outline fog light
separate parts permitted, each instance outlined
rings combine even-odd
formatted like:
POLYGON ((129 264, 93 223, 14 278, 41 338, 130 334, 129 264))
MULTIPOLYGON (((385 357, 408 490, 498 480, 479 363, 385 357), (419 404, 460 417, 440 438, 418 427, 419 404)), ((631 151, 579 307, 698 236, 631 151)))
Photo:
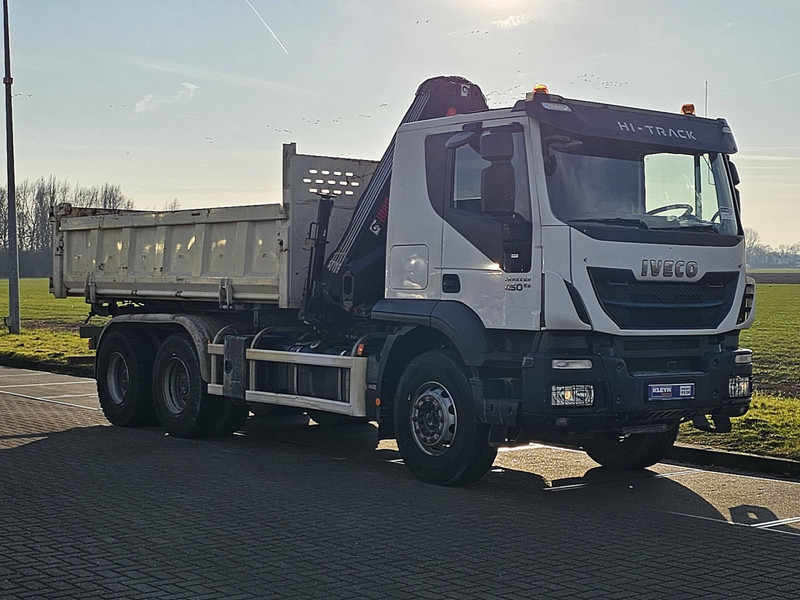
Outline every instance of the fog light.
POLYGON ((552 386, 551 395, 551 406, 589 406, 593 405, 594 395, 593 385, 568 385, 566 386, 552 386))
POLYGON ((752 380, 751 376, 741 376, 737 375, 729 378, 729 387, 728 394, 729 398, 742 398, 751 396, 752 380))
POLYGON ((747 349, 742 349, 735 354, 734 359, 736 364, 752 364, 752 352, 747 349))

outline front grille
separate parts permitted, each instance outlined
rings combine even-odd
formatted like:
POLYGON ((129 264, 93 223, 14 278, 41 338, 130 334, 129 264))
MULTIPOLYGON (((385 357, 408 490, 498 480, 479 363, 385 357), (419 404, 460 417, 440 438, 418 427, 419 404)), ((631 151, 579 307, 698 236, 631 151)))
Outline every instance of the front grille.
POLYGON ((734 272, 707 273, 703 278, 695 282, 638 281, 631 270, 589 267, 588 271, 597 297, 604 311, 622 329, 707 329, 717 327, 730 311, 735 295, 738 273, 734 272))

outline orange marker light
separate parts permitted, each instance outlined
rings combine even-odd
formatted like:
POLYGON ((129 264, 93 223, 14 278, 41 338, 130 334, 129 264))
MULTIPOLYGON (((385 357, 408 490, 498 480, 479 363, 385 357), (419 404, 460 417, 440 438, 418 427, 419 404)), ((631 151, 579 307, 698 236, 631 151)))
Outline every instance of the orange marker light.
POLYGON ((377 406, 381 406, 381 400, 380 398, 376 398, 375 401, 375 405, 377 406))
POLYGON ((357 345, 356 356, 360 356, 359 357, 363 355, 365 348, 365 344, 361 343, 357 345))
POLYGON ((687 104, 683 104, 681 108, 681 113, 685 115, 695 115, 695 108, 694 104, 688 103, 687 104))

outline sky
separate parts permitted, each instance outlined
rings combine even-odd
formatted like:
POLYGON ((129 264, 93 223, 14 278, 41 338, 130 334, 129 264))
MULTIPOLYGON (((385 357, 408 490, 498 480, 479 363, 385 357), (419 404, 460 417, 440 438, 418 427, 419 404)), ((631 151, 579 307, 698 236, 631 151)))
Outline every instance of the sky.
POLYGON ((568 97, 677 112, 683 103, 693 102, 703 115, 706 81, 708 85, 708 116, 728 119, 741 150, 734 159, 739 169, 745 226, 757 229, 763 241, 774 246, 800 241, 800 2, 726 0, 135 0, 10 0, 10 14, 17 181, 51 174, 81 185, 119 184, 138 208, 161 208, 176 197, 183 208, 273 202, 281 200, 281 143, 296 142, 300 153, 379 159, 422 80, 438 75, 461 75, 480 85, 492 107, 510 106, 536 83, 547 83, 551 92, 568 97))

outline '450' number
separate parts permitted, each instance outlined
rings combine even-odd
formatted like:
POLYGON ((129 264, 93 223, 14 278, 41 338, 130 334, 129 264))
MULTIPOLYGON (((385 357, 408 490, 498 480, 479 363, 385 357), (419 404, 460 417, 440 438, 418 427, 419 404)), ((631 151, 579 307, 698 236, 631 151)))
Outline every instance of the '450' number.
POLYGON ((520 291, 531 288, 531 283, 505 283, 505 291, 515 292, 520 291))

